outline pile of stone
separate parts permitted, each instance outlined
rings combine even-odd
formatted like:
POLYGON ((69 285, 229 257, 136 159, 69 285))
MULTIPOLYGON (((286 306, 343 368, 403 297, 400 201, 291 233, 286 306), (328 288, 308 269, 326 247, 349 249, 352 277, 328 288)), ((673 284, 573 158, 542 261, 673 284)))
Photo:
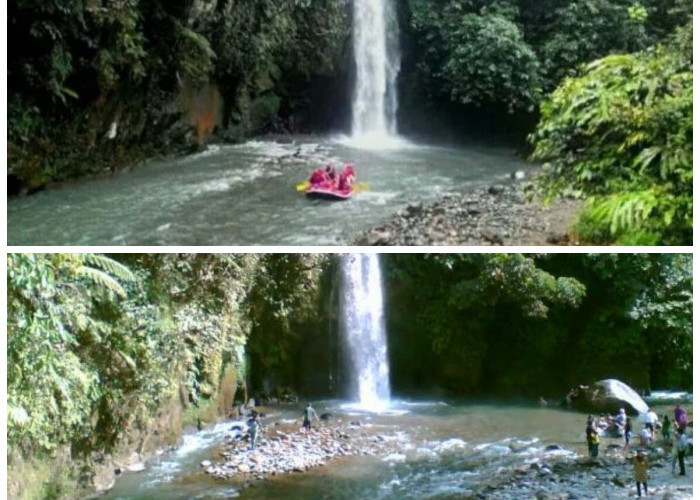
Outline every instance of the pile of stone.
POLYGON ((548 206, 537 201, 529 202, 526 195, 517 184, 505 185, 495 185, 466 193, 452 193, 431 204, 418 203, 408 206, 384 223, 360 236, 353 244, 371 246, 394 245, 426 246, 433 245, 550 245, 573 244, 567 233, 574 223, 581 206, 580 200, 558 199, 548 206))
POLYGON ((222 479, 237 477, 244 479, 262 479, 267 476, 295 472, 302 472, 314 467, 322 466, 335 457, 375 454, 385 450, 390 437, 365 435, 358 425, 342 425, 312 430, 310 434, 303 434, 298 431, 277 428, 267 429, 265 438, 261 439, 254 450, 250 449, 250 442, 246 439, 230 439, 221 454, 224 459, 220 464, 205 461, 201 464, 207 474, 222 479))

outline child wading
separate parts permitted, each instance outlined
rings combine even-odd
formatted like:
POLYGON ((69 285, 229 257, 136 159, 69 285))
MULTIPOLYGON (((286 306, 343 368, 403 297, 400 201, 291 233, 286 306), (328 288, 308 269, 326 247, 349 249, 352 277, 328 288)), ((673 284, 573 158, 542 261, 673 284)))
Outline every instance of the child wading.
POLYGON ((647 486, 649 462, 646 456, 642 450, 638 450, 636 455, 633 460, 634 473, 637 491, 637 497, 641 497, 641 487, 643 484, 645 496, 648 496, 647 486))
POLYGON ((594 426, 593 418, 590 414, 587 421, 586 434, 587 441, 589 452, 589 456, 594 459, 596 459, 598 455, 599 442, 600 442, 598 433, 594 426))

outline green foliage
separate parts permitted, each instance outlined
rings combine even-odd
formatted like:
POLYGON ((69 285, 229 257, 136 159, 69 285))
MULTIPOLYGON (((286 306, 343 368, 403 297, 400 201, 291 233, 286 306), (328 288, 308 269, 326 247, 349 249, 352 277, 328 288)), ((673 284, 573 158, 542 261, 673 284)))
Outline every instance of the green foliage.
MULTIPOLYGON (((405 99, 414 101, 428 97, 427 108, 444 108, 455 114, 453 103, 477 104, 500 115, 505 107, 508 111, 529 110, 538 107, 543 91, 550 92, 567 76, 575 76, 582 65, 611 54, 641 50, 662 40, 680 26, 687 24, 692 14, 691 2, 680 0, 577 0, 566 2, 555 0, 412 0, 405 5, 402 75, 405 99)), ((463 113, 473 112, 473 108, 466 106, 463 113)), ((407 102, 405 107, 416 106, 414 102, 407 102)))
POLYGON ((216 58, 216 54, 213 50, 208 39, 205 35, 198 33, 187 27, 180 26, 183 47, 181 48, 180 64, 181 75, 189 82, 196 86, 201 85, 207 82, 214 67, 214 62, 216 58))
POLYGON ((388 281, 387 311, 393 385, 397 391, 412 392, 437 386, 459 395, 527 394, 535 397, 542 394, 562 394, 569 386, 611 376, 619 377, 640 388, 665 386, 690 387, 692 383, 692 275, 690 255, 608 255, 562 254, 540 255, 441 255, 387 255, 388 281))
POLYGON ((95 280, 91 272, 97 270, 84 264, 88 259, 83 256, 8 254, 8 379, 8 449, 19 447, 22 451, 39 450, 50 451, 60 444, 69 443, 86 432, 94 404, 102 395, 98 375, 83 365, 77 350, 80 335, 98 336, 104 325, 90 316, 92 301, 112 302, 116 299, 110 278, 95 280))
POLYGON ((535 53, 526 43, 518 26, 513 22, 500 14, 486 13, 482 15, 468 14, 449 24, 446 35, 448 55, 444 67, 444 77, 453 100, 466 104, 485 104, 504 103, 511 112, 517 108, 532 110, 540 98, 540 81, 538 71, 539 64, 535 53))
POLYGON ((418 1, 411 4, 411 17, 410 26, 418 48, 416 70, 428 95, 438 100, 443 94, 455 102, 482 106, 493 105, 504 105, 511 111, 518 109, 532 109, 540 99, 540 87, 539 64, 536 54, 524 39, 522 31, 516 22, 518 7, 508 2, 496 2, 480 7, 481 2, 452 1, 435 3, 418 1))
POLYGON ((653 241, 664 244, 688 244, 692 238, 692 64, 690 25, 677 33, 669 43, 641 53, 609 56, 589 65, 582 77, 566 79, 542 107, 542 120, 532 138, 535 148, 534 158, 547 162, 541 184, 550 194, 557 194, 570 190, 593 199, 586 217, 588 223, 606 228, 611 242, 653 241), (647 233, 640 241, 635 235, 640 232, 647 233))
POLYGON ((611 53, 635 51, 647 46, 649 39, 644 27, 647 16, 646 8, 638 3, 631 4, 628 0, 578 0, 556 10, 554 18, 549 27, 550 35, 542 45, 541 54, 545 71, 548 77, 550 87, 556 86, 563 77, 573 75, 580 64, 589 62, 611 53))
POLYGON ((328 259, 326 255, 290 254, 270 254, 262 257, 260 268, 245 305, 253 325, 248 351, 256 366, 262 374, 276 373, 284 376, 288 380, 293 380, 292 372, 296 366, 293 356, 307 324, 317 324, 318 319, 315 315, 319 300, 320 280, 328 259))
POLYGON ((259 97, 251 103, 250 114, 251 127, 255 130, 261 130, 265 127, 273 123, 278 114, 281 103, 281 98, 274 94, 270 94, 259 97))

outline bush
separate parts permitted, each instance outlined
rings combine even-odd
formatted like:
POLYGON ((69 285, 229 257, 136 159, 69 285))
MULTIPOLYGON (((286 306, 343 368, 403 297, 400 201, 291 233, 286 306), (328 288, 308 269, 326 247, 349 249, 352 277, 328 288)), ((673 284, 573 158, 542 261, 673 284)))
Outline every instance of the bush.
POLYGON ((515 109, 525 109, 532 110, 539 100, 541 92, 537 57, 531 47, 524 41, 522 33, 516 24, 500 14, 485 13, 484 15, 467 14, 448 28, 447 43, 449 52, 444 69, 444 75, 453 100, 466 104, 483 104, 504 103, 512 113, 515 109))
POLYGON ((547 78, 548 88, 556 86, 564 77, 573 75, 580 64, 589 62, 617 51, 628 52, 639 50, 648 45, 649 39, 645 29, 645 22, 647 18, 647 10, 638 3, 631 4, 626 0, 578 0, 556 10, 549 30, 551 34, 539 50, 547 78))
POLYGON ((547 162, 538 185, 549 196, 570 191, 589 199, 584 236, 620 244, 643 241, 658 244, 690 244, 692 237, 692 33, 689 25, 677 32, 668 43, 636 54, 612 55, 589 64, 580 77, 566 79, 542 106, 542 119, 531 139, 535 147, 533 158, 547 162))

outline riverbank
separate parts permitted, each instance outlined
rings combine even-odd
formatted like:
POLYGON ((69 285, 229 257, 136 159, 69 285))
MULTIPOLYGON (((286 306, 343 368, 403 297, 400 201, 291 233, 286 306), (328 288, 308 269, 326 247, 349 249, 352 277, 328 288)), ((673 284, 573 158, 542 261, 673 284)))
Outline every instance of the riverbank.
MULTIPOLYGON (((517 468, 510 474, 500 475, 467 498, 471 500, 522 500, 587 499, 594 498, 611 500, 616 499, 626 499, 636 495, 636 484, 634 480, 632 460, 635 451, 624 451, 618 444, 612 444, 602 451, 602 456, 595 460, 582 457, 550 463, 537 461, 517 468)), ((691 500, 693 496, 692 469, 692 456, 686 458, 687 476, 681 476, 671 471, 671 458, 669 450, 659 447, 646 452, 650 462, 648 489, 648 497, 669 500, 691 500)))
POLYGON ((448 194, 434 202, 409 205, 381 224, 362 234, 353 244, 368 246, 434 246, 529 245, 577 245, 578 241, 571 231, 583 204, 580 200, 558 199, 547 205, 538 200, 528 201, 525 194, 520 188, 521 184, 498 184, 461 194, 448 194))

